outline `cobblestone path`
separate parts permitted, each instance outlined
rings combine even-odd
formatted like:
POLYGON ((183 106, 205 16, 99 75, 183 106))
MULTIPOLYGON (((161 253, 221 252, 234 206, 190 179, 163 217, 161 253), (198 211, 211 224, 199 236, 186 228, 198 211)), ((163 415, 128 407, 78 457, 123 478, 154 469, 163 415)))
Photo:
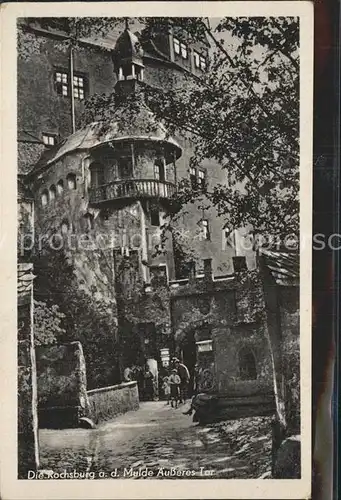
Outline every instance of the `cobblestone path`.
POLYGON ((252 417, 200 427, 192 422, 191 417, 183 415, 184 406, 174 409, 162 402, 144 402, 138 411, 125 414, 92 430, 75 429, 71 430, 40 430, 41 467, 59 472, 65 470, 92 471, 97 479, 100 473, 107 478, 112 477, 142 479, 148 473, 150 478, 185 478, 250 478, 269 477, 271 454, 270 419, 266 417, 252 417))

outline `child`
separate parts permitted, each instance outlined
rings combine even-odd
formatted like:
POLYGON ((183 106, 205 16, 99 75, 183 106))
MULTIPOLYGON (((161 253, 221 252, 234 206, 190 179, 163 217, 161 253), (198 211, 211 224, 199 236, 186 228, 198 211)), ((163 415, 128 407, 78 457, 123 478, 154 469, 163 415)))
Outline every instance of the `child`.
POLYGON ((175 408, 177 408, 179 403, 180 397, 180 385, 181 381, 176 369, 173 369, 169 378, 170 389, 171 405, 173 408, 174 406, 174 401, 175 403, 175 408))
POLYGON ((171 390, 170 387, 169 376, 167 375, 163 377, 162 387, 167 401, 167 405, 169 405, 170 399, 171 390))

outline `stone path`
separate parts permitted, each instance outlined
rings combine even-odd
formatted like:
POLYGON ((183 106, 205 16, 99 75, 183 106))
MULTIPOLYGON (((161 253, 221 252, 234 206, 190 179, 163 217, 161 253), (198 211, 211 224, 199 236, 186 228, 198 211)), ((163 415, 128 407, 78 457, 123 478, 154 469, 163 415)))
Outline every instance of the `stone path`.
POLYGON ((97 478, 112 477, 142 479, 149 473, 149 478, 196 478, 250 478, 269 477, 271 457, 271 430, 269 417, 251 417, 202 427, 193 423, 190 417, 183 415, 184 406, 174 409, 162 402, 142 403, 138 411, 125 414, 92 430, 73 429, 69 430, 40 430, 41 468, 50 469, 56 472, 69 471, 91 472, 97 478))

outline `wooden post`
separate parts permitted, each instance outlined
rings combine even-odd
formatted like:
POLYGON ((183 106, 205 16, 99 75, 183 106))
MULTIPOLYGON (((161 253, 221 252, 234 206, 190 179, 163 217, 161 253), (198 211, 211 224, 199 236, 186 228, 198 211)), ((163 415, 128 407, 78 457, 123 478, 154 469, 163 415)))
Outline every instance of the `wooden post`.
POLYGON ((174 181, 176 188, 177 186, 177 178, 176 161, 176 154, 174 150, 173 155, 173 160, 174 176, 174 181))

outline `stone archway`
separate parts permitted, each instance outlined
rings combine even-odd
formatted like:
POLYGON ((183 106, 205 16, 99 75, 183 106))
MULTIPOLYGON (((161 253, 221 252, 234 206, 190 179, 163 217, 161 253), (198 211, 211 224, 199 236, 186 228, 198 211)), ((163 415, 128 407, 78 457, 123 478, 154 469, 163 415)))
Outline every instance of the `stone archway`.
POLYGON ((196 387, 205 392, 212 390, 215 386, 214 353, 210 352, 198 353, 198 342, 205 340, 211 339, 211 333, 213 326, 206 320, 200 320, 194 321, 189 324, 180 325, 175 335, 176 349, 176 353, 183 363, 188 367, 191 378, 189 386, 189 394, 192 395, 196 387), (206 383, 208 379, 212 379, 209 388, 206 383))

